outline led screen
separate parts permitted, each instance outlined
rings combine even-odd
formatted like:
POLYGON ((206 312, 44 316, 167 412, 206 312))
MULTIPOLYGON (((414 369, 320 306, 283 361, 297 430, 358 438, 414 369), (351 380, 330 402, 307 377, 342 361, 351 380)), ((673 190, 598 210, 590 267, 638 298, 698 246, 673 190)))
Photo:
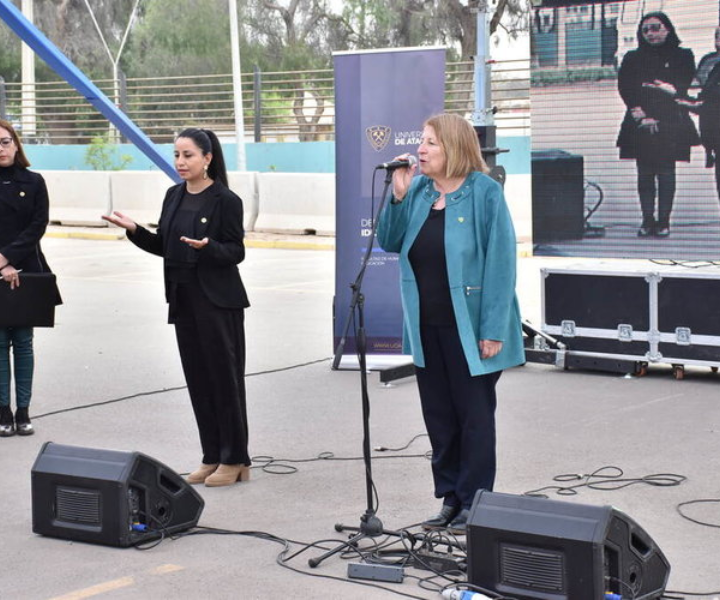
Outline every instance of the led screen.
POLYGON ((720 167, 714 151, 720 151, 720 50, 716 50, 716 31, 720 9, 718 0, 632 0, 588 3, 569 0, 534 0, 532 20, 532 80, 531 87, 533 244, 535 255, 702 260, 720 260, 720 167))

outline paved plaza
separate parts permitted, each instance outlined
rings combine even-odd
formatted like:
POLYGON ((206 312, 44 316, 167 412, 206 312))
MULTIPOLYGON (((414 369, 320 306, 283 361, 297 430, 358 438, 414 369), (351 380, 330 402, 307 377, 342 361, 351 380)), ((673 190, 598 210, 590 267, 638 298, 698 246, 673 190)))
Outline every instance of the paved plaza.
MULTIPOLYGON (((31 530, 30 471, 44 442, 142 452, 185 474, 199 463, 199 446, 172 330, 166 323, 160 260, 139 251, 125 240, 46 238, 43 246, 59 281, 65 304, 58 309, 55 329, 36 331, 36 376, 32 411, 37 432, 33 437, 0 439, 0 501, 5 517, 0 536, 0 598, 9 600, 163 598, 253 599, 278 598, 296 599, 439 598, 437 593, 418 584, 430 572, 407 568, 404 583, 366 587, 347 580, 347 559, 336 555, 312 570, 306 560, 322 552, 312 548, 289 562, 298 573, 275 564, 283 545, 249 535, 197 535, 168 539, 148 550, 114 548, 37 536, 31 530)), ((720 377, 706 369, 689 369, 683 382, 674 380, 670 368, 653 367, 645 378, 558 369, 530 363, 505 373, 499 382, 499 470, 496 491, 518 494, 552 484, 556 474, 588 474, 605 466, 619 467, 628 479, 663 473, 687 478, 674 488, 636 484, 611 491, 582 488, 566 501, 615 506, 635 519, 657 543, 672 565, 668 589, 698 592, 720 590, 720 501, 687 507, 688 514, 717 528, 702 526, 682 518, 675 507, 684 501, 720 498, 720 377)), ((250 482, 226 488, 197 488, 206 503, 199 525, 243 532, 264 532, 292 542, 291 553, 316 540, 330 548, 347 536, 334 530, 335 523, 357 525, 365 507, 360 380, 357 370, 331 371, 334 252, 319 245, 289 248, 287 243, 251 244, 241 270, 253 306, 247 312, 250 449, 256 459, 250 482), (263 469, 270 457, 278 462, 263 469)), ((373 473, 379 501, 378 515, 390 530, 416 524, 438 508, 432 495, 427 438, 420 436, 404 450, 373 453, 373 473)), ((414 378, 383 386, 374 372, 369 375, 371 445, 400 449, 424 431, 414 378)), ((540 322, 540 267, 563 265, 565 259, 520 258, 519 296, 525 317, 540 322)))

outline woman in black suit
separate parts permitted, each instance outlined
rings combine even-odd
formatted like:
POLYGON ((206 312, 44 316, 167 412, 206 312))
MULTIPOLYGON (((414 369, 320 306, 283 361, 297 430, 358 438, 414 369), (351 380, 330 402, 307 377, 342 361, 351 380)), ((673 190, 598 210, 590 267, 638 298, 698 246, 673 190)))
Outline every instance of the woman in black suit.
POLYGON ((619 92, 627 108, 617 141, 621 159, 635 159, 637 166, 637 186, 642 216, 642 221, 637 233, 639 237, 666 237, 670 235, 670 220, 676 188, 676 161, 690 162, 691 146, 701 143, 696 129, 686 109, 677 105, 675 99, 684 98, 695 74, 694 55, 690 49, 682 48, 673 24, 664 12, 652 12, 643 16, 637 28, 638 48, 630 51, 625 55, 618 73, 619 92), (657 218, 655 208, 657 196, 657 218))
POLYGON ((191 128, 182 132, 175 141, 175 168, 184 182, 170 188, 165 195, 157 233, 152 233, 118 211, 104 219, 127 230, 128 238, 141 249, 163 257, 166 298, 169 305, 169 322, 174 324, 183 368, 198 428, 203 453, 202 464, 186 479, 193 484, 204 483, 209 487, 229 485, 249 479, 248 430, 244 379, 245 361, 244 310, 250 305, 237 266, 245 257, 242 200, 229 189, 222 149, 215 134, 208 130, 191 128))
MULTIPOLYGON (((13 290, 22 284, 22 272, 51 272, 41 249, 40 242, 48 223, 48 195, 45 181, 41 175, 27 170, 30 164, 24 153, 21 143, 12 125, 4 120, 0 120, 0 276, 13 290)), ((34 431, 29 415, 29 406, 31 398, 34 367, 33 327, 0 327, 0 437, 6 437, 16 434, 31 435, 34 431), (11 375, 15 377, 16 411, 13 416, 10 401, 11 375), (13 368, 11 374, 10 359, 10 346, 13 350, 13 368)), ((60 295, 56 292, 56 304, 61 304, 60 295)))

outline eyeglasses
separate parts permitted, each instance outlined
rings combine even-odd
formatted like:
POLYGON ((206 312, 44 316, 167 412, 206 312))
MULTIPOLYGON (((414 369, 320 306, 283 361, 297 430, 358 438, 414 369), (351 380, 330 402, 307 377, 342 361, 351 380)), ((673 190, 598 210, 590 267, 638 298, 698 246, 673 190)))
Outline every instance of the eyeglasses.
POLYGON ((12 144, 14 140, 10 137, 6 137, 8 138, 1 138, 0 140, 0 144, 4 147, 8 147, 12 144))
POLYGON ((661 23, 653 23, 642 26, 641 30, 644 35, 650 32, 657 33, 665 29, 664 25, 661 23))

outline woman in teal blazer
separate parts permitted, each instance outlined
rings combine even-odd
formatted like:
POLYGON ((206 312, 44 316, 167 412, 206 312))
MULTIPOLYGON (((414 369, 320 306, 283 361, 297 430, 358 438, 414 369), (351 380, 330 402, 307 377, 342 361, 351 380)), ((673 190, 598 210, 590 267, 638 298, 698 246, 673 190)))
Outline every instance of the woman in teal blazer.
POLYGON ((417 165, 396 170, 393 176, 393 197, 381 214, 378 226, 378 243, 386 251, 400 254, 401 294, 404 312, 403 348, 413 356, 424 418, 433 450, 432 467, 436 497, 444 499, 440 512, 423 523, 427 529, 446 527, 457 533, 464 533, 470 508, 477 490, 493 488, 496 469, 495 430, 496 384, 502 370, 524 363, 521 322, 515 291, 516 263, 516 240, 510 216, 500 185, 488 176, 474 128, 458 115, 442 114, 426 120, 418 153, 420 176, 413 179, 417 165))

